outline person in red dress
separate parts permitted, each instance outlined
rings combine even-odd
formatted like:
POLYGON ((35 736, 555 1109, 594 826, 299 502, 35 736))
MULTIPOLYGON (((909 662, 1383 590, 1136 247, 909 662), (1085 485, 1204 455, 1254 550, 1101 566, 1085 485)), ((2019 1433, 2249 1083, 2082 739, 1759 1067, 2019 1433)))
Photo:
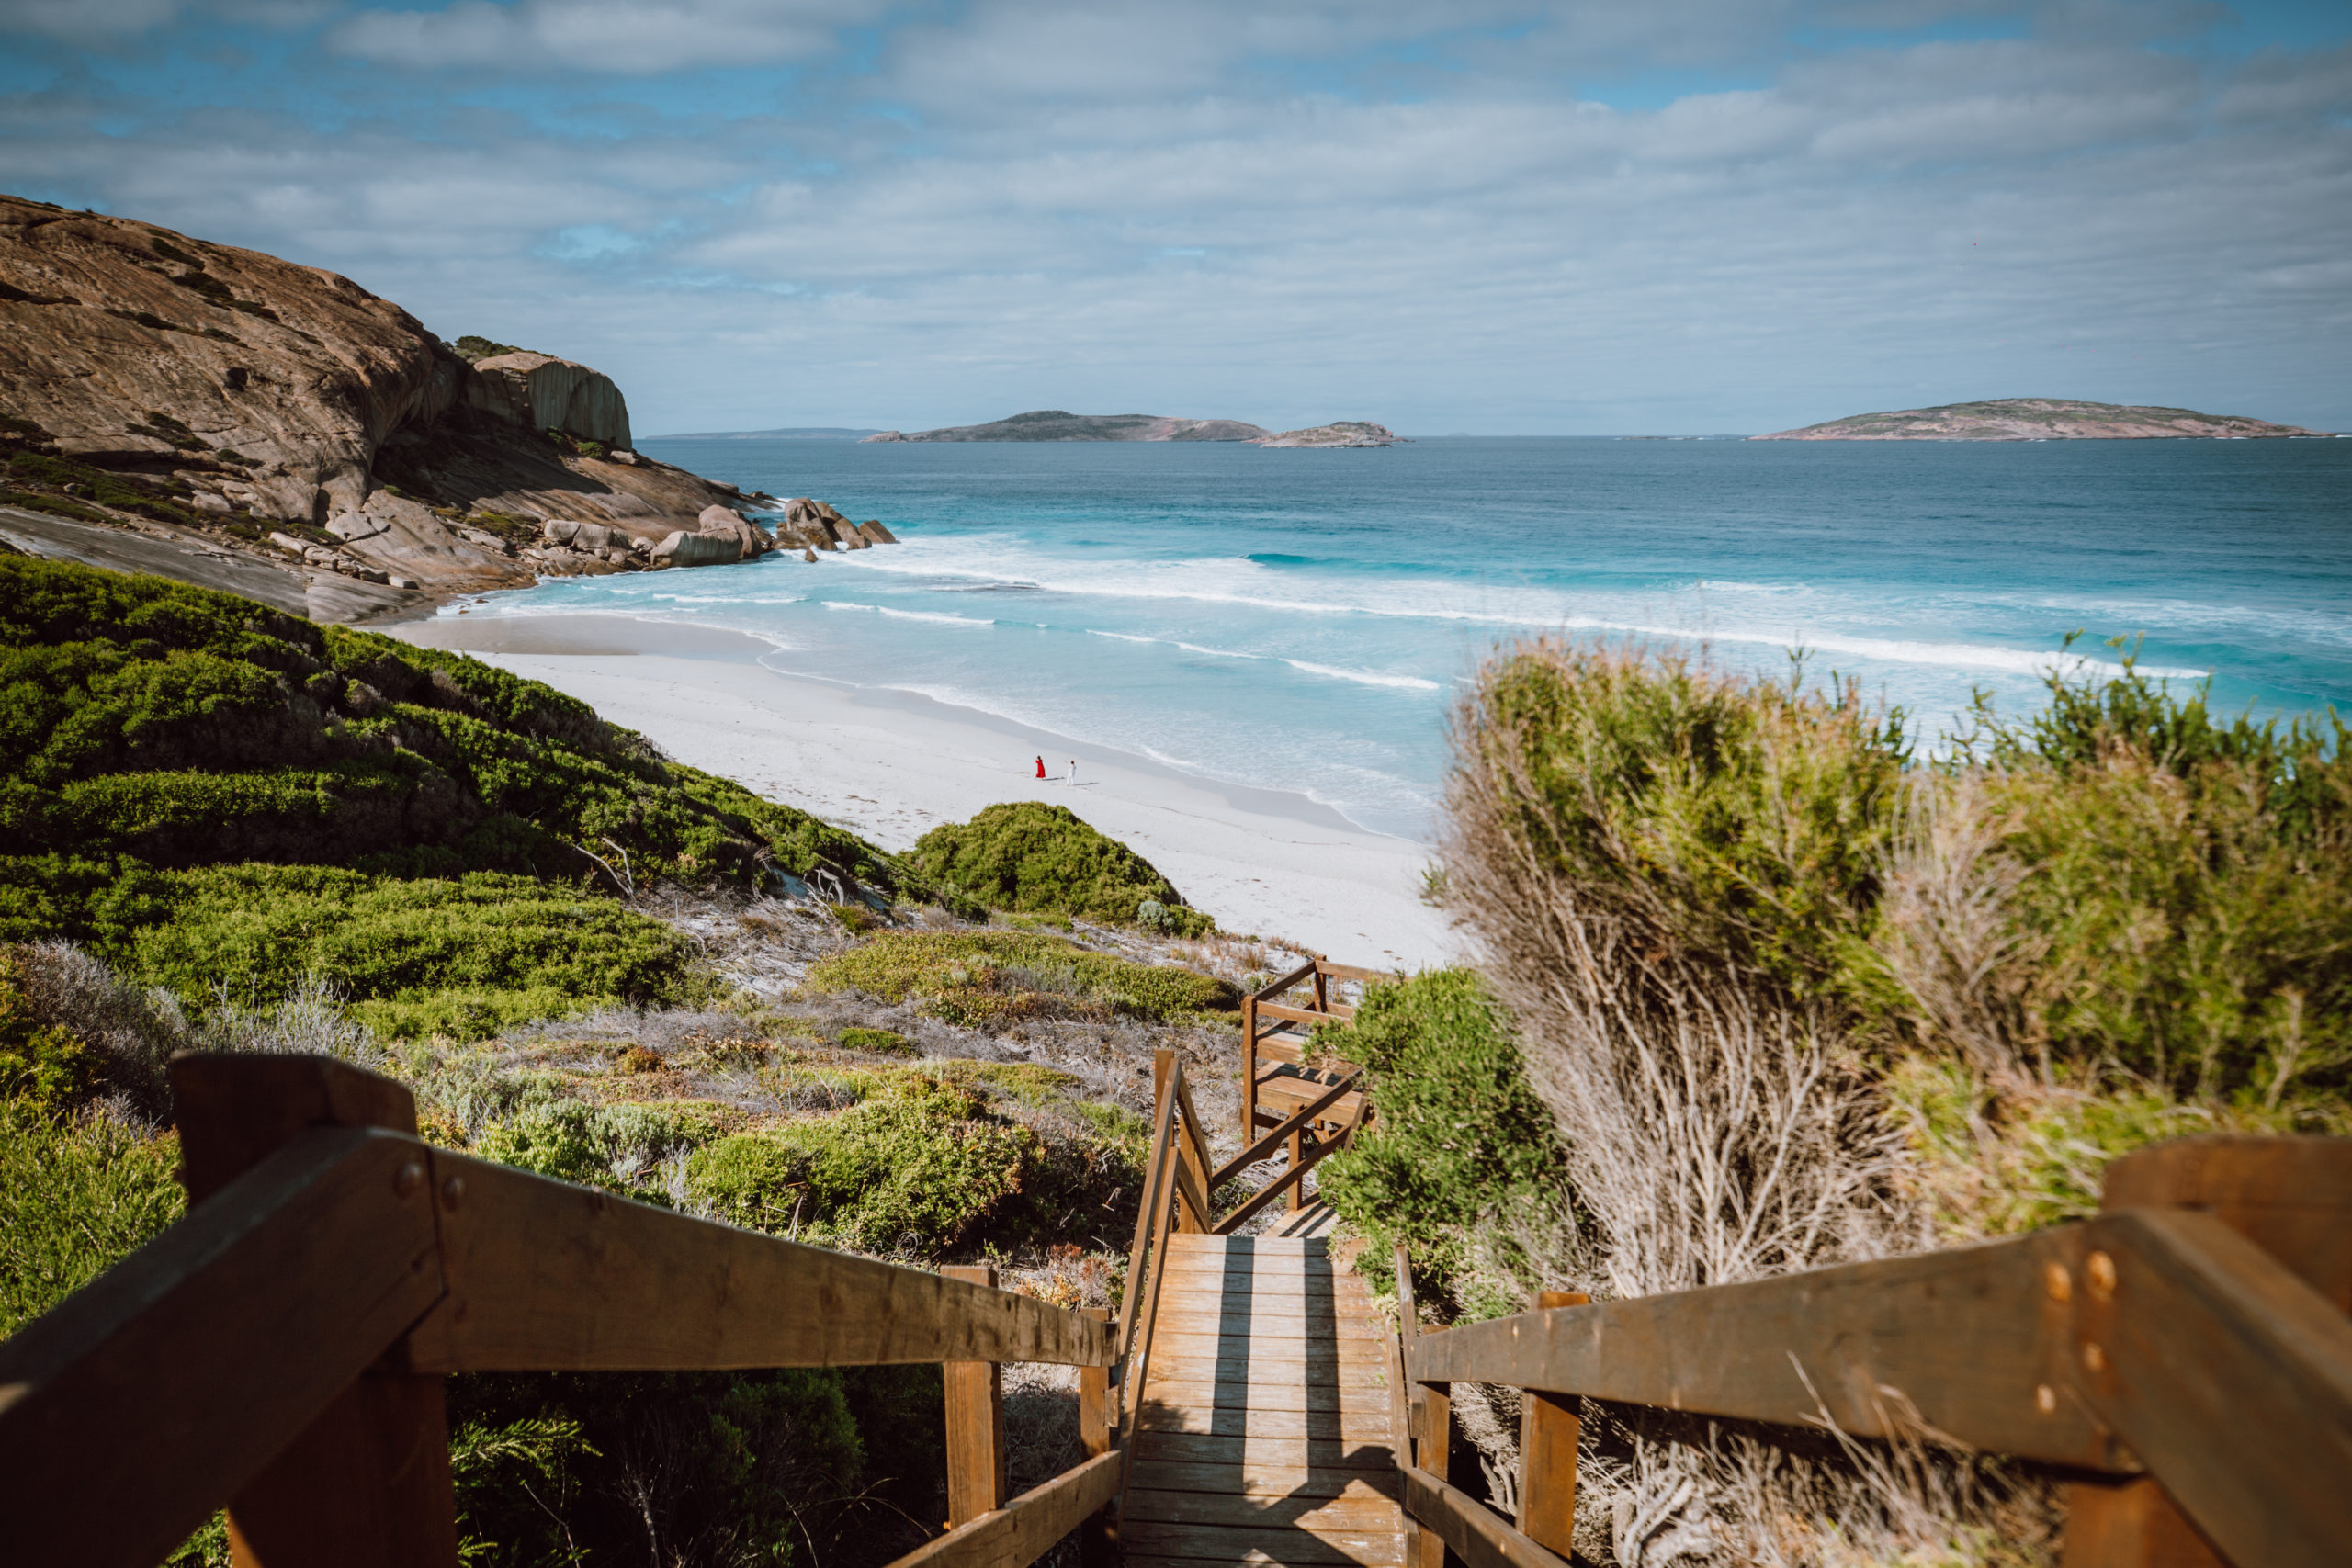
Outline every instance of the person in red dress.
POLYGON ((1035 777, 1041 780, 1046 777, 1046 766, 1041 755, 1035 759, 1035 777))

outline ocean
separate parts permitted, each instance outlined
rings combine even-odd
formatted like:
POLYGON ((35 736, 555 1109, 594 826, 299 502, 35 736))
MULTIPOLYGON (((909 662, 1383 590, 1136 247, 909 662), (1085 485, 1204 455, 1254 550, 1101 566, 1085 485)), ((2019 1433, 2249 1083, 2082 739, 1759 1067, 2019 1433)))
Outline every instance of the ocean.
POLYGON ((794 554, 743 567, 555 581, 476 606, 475 615, 616 614, 736 628, 772 643, 763 663, 801 677, 920 694, 1067 738, 1066 758, 1113 749, 1221 781, 1301 792, 1380 833, 1427 837, 1442 791, 1448 717, 1463 681, 1512 639, 1550 632, 1700 646, 1723 665, 1785 675, 1797 649, 1811 678, 1853 675, 1930 742, 1954 728, 1978 688, 2012 716, 2042 705, 2046 674, 2063 656, 2114 669, 2120 637, 2147 671, 2211 684, 2222 708, 2291 715, 2352 704, 2352 440, 1874 444, 1452 437, 1372 450, 1268 450, 1231 444, 894 444, 741 439, 645 440, 650 455, 747 489, 826 499, 854 519, 881 518, 904 543, 804 562, 794 554))

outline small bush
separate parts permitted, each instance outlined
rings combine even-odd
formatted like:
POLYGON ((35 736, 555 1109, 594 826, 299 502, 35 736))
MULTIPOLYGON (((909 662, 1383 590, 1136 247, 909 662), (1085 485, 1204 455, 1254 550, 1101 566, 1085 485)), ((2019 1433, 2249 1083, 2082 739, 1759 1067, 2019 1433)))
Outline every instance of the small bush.
POLYGON ((1238 1007, 1238 992, 1228 983, 1182 968, 1136 964, 1039 932, 890 932, 810 966, 807 982, 815 988, 855 988, 892 1004, 917 997, 935 1016, 968 1027, 999 1027, 1026 1017, 1059 1011, 1120 1014, 1158 1021, 1238 1007))
POLYGON ((936 827, 919 840, 910 858, 923 872, 998 910, 1052 913, 1134 924, 1148 903, 1159 912, 1149 923, 1189 936, 1215 928, 1209 918, 1184 908, 1182 897, 1140 854, 1093 829, 1066 807, 1018 801, 988 807, 965 824, 936 827))
MULTIPOLYGON (((1562 1156, 1554 1137, 1549 1111, 1530 1088, 1510 1023, 1475 975, 1453 969, 1368 987, 1355 1020, 1318 1030, 1314 1046, 1365 1066, 1379 1117, 1317 1170, 1322 1190, 1336 1211, 1372 1237, 1372 1256, 1387 1257, 1396 1240, 1407 1241, 1417 1269, 1432 1286, 1452 1291, 1464 1264, 1470 1234, 1553 1195, 1562 1156)), ((1515 1311, 1516 1303, 1494 1302, 1490 1311, 1515 1311)))
POLYGON ((903 1034, 888 1029, 852 1027, 840 1031, 839 1043, 849 1050, 910 1057, 918 1054, 912 1043, 903 1034))
POLYGON ((985 1099, 970 1089, 910 1073, 845 1111, 777 1130, 726 1138, 696 1153, 689 1166, 690 1190, 731 1222, 773 1232, 793 1232, 859 1251, 937 1256, 960 1245, 1020 1193, 1041 1152, 1037 1133, 989 1115, 985 1099))

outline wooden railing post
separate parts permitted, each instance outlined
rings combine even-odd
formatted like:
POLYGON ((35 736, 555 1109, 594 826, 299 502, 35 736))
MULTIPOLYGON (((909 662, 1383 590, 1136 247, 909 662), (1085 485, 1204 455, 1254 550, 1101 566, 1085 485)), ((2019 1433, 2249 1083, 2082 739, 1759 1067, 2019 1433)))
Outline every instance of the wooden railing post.
MULTIPOLYGON (((440 1376, 371 1371, 358 1378, 229 1502, 232 1560, 243 1568, 451 1568, 458 1562, 443 1384, 440 1376)), ((324 1057, 209 1054, 180 1056, 170 1066, 187 1193, 191 1205, 209 1196, 299 1134, 317 1127, 378 1127, 415 1135, 413 1097, 399 1083, 324 1057)), ((420 1144, 415 1163, 400 1167, 394 1180, 413 1192, 430 1179, 429 1152, 420 1144)))
MULTIPOLYGON (((2108 1168, 2101 1209, 2188 1208, 2204 1210, 2262 1247, 2343 1310, 2352 1311, 2352 1139, 2211 1136, 2176 1140, 2122 1157, 2108 1168)), ((2193 1526, 2155 1479, 2143 1476, 2118 1483, 2078 1482, 2070 1485, 2064 1568, 2228 1568, 2225 1561, 2193 1526)), ((2097 1281, 2086 1279, 2080 1288, 2097 1290, 2097 1281)))
POLYGON ((1241 1100, 1242 1142, 1245 1147, 1257 1140, 1257 1075, 1256 1071, 1258 1026, 1256 996, 1252 994, 1242 998, 1241 1100))
MULTIPOLYGON (((949 1517, 947 1525, 951 1530, 1003 1506, 1007 1495, 1006 1459, 1003 1433, 1001 1365, 986 1361, 949 1361, 944 1367, 949 1517)), ((942 1276, 994 1288, 997 1282, 995 1268, 989 1265, 948 1266, 941 1269, 942 1276)))
MULTIPOLYGON (((1580 1421, 1577 1400, 1529 1389, 1522 1392, 1521 1457, 1517 1527, 1521 1532, 1565 1559, 1570 1556, 1574 1523, 1580 1421)), ((1539 1292, 1535 1304, 1538 1310, 1586 1304, 1590 1298, 1584 1292, 1546 1291, 1539 1292)))
MULTIPOLYGON (((1108 1367, 1088 1366, 1080 1368, 1080 1433, 1083 1453, 1091 1460, 1110 1451, 1112 1441, 1108 1367)), ((1118 1561, 1116 1522, 1113 1507, 1107 1506, 1086 1519, 1078 1531, 1082 1568, 1109 1568, 1118 1561)), ((1108 1308, 1085 1308, 1086 1314, 1098 1320, 1108 1320, 1108 1308)))
MULTIPOLYGON (((1452 1445, 1450 1383, 1416 1383, 1411 1386, 1409 1399, 1414 1430, 1413 1463, 1442 1481, 1450 1481, 1452 1445)), ((1419 1531, 1420 1560, 1413 1568, 1445 1568, 1450 1556, 1442 1538, 1433 1529, 1419 1531)), ((1422 1337, 1444 1332, 1442 1327, 1421 1330, 1422 1337)))

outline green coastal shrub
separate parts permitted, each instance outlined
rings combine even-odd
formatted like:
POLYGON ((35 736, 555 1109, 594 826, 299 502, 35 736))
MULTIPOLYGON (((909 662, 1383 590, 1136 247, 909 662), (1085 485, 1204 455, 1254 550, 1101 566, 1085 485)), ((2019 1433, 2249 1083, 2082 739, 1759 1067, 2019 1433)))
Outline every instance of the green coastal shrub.
POLYGON ((927 932, 890 931, 810 966, 806 984, 816 989, 856 989, 892 1004, 917 998, 937 1017, 969 1027, 992 1027, 1058 1012, 1119 1014, 1157 1021, 1238 1008, 1238 992, 1228 983, 1184 968, 1136 964, 1043 933, 1001 931, 927 932))
POLYGON ((967 822, 936 827, 918 840, 910 858, 923 872, 998 910, 1052 913, 1120 923, 1144 922, 1188 937, 1215 929, 1213 919, 1185 907, 1181 895, 1139 853, 1094 829, 1067 807, 1026 801, 990 805, 967 822))
POLYGON ((910 1072, 846 1111, 775 1130, 725 1138, 695 1153, 689 1165, 689 1188, 723 1217, 752 1228, 788 1233, 865 1252, 911 1251, 932 1257, 955 1249, 1019 1194, 1038 1164, 1042 1140, 1034 1130, 993 1117, 983 1096, 965 1086, 910 1072))
MULTIPOLYGON (((1354 1020, 1317 1030, 1315 1047, 1364 1066, 1379 1114, 1345 1149, 1317 1168, 1322 1192, 1336 1211, 1371 1238, 1369 1256, 1388 1257, 1396 1240, 1407 1242, 1418 1274, 1446 1286, 1464 1270, 1464 1238, 1478 1227, 1509 1226, 1512 1211, 1539 1203, 1556 1187, 1560 1156, 1548 1111, 1530 1089, 1510 1025, 1475 974, 1447 969, 1368 988, 1354 1020)), ((1497 1303, 1492 1311, 1513 1311, 1515 1303, 1497 1303)))

